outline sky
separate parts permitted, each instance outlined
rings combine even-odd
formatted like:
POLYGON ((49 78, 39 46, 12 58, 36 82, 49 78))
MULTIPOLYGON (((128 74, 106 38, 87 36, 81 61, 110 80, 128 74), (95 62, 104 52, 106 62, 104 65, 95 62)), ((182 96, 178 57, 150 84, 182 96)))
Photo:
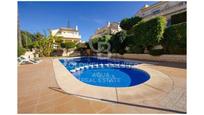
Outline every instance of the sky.
POLYGON ((122 19, 134 16, 137 12, 140 9, 146 4, 150 5, 156 3, 154 2, 149 2, 145 1, 141 2, 136 1, 132 2, 26 2, 20 1, 22 2, 18 2, 18 16, 20 24, 20 29, 26 31, 33 33, 39 32, 43 34, 48 34, 48 30, 53 29, 55 29, 61 27, 67 27, 68 25, 74 28, 77 25, 79 29, 83 41, 88 41, 88 40, 92 34, 93 35, 97 29, 98 28, 105 26, 109 21, 112 22, 120 22, 122 19))

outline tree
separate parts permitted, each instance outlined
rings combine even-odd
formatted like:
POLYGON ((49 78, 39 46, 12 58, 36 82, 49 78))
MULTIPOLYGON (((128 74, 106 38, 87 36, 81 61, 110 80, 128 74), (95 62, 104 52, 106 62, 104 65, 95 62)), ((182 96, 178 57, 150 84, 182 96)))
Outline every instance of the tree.
POLYGON ((22 47, 22 41, 21 36, 20 23, 19 18, 18 16, 17 27, 17 37, 18 43, 18 47, 22 47))
POLYGON ((121 31, 119 32, 118 32, 114 35, 112 36, 110 40, 111 48, 111 52, 116 53, 124 54, 125 52, 126 47, 127 43, 126 38, 127 35, 125 31, 121 31))
POLYGON ((153 46, 161 44, 160 43, 160 42, 163 38, 163 34, 166 27, 166 19, 164 17, 160 16, 161 17, 157 17, 153 19, 146 21, 142 21, 137 24, 133 26, 133 32, 134 36, 132 42, 133 46, 134 44, 138 46, 142 45, 140 46, 143 48, 151 49, 153 46))
POLYGON ((84 44, 87 49, 90 49, 89 43, 87 42, 84 43, 84 44))
POLYGON ((61 45, 63 41, 62 37, 53 36, 55 43, 58 47, 61 47, 61 45))
POLYGON ((164 38, 161 42, 162 45, 166 53, 175 54, 186 54, 186 22, 177 24, 173 25, 169 26, 171 27, 166 28, 164 34, 164 38))
POLYGON ((128 35, 127 34, 126 41, 127 52, 130 53, 138 53, 139 54, 144 53, 144 48, 142 44, 138 44, 136 40, 137 40, 135 36, 132 34, 128 35))
POLYGON ((108 52, 106 51, 110 49, 108 49, 109 47, 109 40, 110 40, 112 35, 108 34, 106 35, 100 36, 92 39, 91 44, 95 50, 96 49, 98 50, 96 51, 103 52, 108 52))
POLYGON ((45 42, 44 53, 45 56, 50 56, 53 49, 54 39, 54 37, 50 35, 46 38, 45 42))
POLYGON ((42 56, 50 56, 51 53, 53 49, 54 37, 50 35, 41 39, 39 39, 33 43, 33 45, 37 50, 41 57, 42 56))
POLYGON ((61 43, 61 47, 64 48, 68 49, 73 48, 77 47, 75 46, 77 45, 73 42, 64 42, 66 43, 61 43))
POLYGON ((98 49, 98 42, 100 38, 101 37, 96 37, 92 39, 91 42, 92 46, 94 49, 98 49))
POLYGON ((25 54, 26 50, 25 48, 19 46, 18 49, 18 57, 25 54))
POLYGON ((30 45, 32 45, 33 40, 32 42, 33 37, 34 36, 30 33, 26 31, 21 31, 21 38, 22 42, 21 40, 23 48, 29 48, 30 45))
POLYGON ((35 34, 34 35, 34 40, 32 41, 35 41, 43 39, 45 36, 42 34, 38 32, 35 34))
POLYGON ((123 19, 120 23, 120 27, 125 30, 129 30, 136 24, 142 20, 142 18, 137 16, 129 18, 127 18, 123 19))
POLYGON ((80 51, 82 49, 90 49, 89 44, 90 43, 86 42, 84 43, 77 43, 76 46, 76 50, 80 51))

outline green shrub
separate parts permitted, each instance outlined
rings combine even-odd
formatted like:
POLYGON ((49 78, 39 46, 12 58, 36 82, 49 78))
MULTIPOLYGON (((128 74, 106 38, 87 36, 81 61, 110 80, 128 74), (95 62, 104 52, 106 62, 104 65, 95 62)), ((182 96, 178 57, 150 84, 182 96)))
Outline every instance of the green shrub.
POLYGON ((140 46, 132 45, 133 46, 129 46, 127 52, 130 53, 143 54, 144 52, 144 48, 140 46))
POLYGON ((68 49, 76 47, 76 44, 73 42, 64 42, 66 43, 61 43, 61 47, 64 48, 68 49))
POLYGON ((132 28, 133 26, 134 25, 141 21, 143 19, 141 17, 135 16, 136 17, 127 18, 123 19, 120 23, 120 27, 125 30, 128 30, 132 28))
POLYGON ((54 40, 56 45, 60 46, 61 44, 62 42, 63 44, 63 40, 62 37, 56 37, 55 35, 54 40))
POLYGON ((18 47, 18 57, 25 54, 26 50, 26 49, 22 47, 18 47))
POLYGON ((162 55, 164 53, 163 49, 151 49, 149 52, 150 55, 157 56, 162 55))
POLYGON ((44 56, 50 56, 51 53, 53 49, 53 43, 54 41, 53 36, 47 36, 47 37, 40 39, 34 42, 33 41, 33 46, 35 49, 36 47, 39 54, 39 56, 43 57, 44 56))
POLYGON ((172 54, 186 54, 186 22, 178 24, 176 24, 171 26, 167 28, 166 29, 164 34, 164 38, 161 42, 162 45, 165 51, 166 52, 172 54))
POLYGON ((112 36, 109 42, 110 42, 111 46, 111 52, 116 53, 124 54, 125 53, 126 43, 126 37, 127 35, 125 31, 121 31, 119 32, 118 32, 114 35, 112 36))
POLYGON ((140 46, 143 48, 146 48, 151 49, 151 47, 152 47, 159 44, 163 37, 163 34, 166 27, 166 20, 165 18, 160 16, 161 17, 157 17, 153 19, 146 21, 142 21, 137 24, 133 26, 133 31, 132 29, 134 36, 131 44, 133 45, 140 46))
POLYGON ((34 41, 37 41, 42 39, 46 37, 46 36, 42 34, 39 32, 38 32, 32 36, 34 36, 34 41))
POLYGON ((91 47, 89 46, 93 47, 94 49, 100 52, 104 52, 103 53, 107 52, 109 43, 112 36, 113 35, 107 34, 105 35, 99 36, 92 39, 91 39, 90 43, 91 41, 91 45, 90 46, 89 45, 87 42, 87 46, 89 47, 86 48, 90 48, 91 47))
POLYGON ((186 22, 186 12, 181 13, 177 14, 171 16, 171 25, 178 24, 179 23, 186 22))
POLYGON ((134 37, 136 36, 132 35, 128 35, 126 38, 126 46, 128 47, 127 52, 130 53, 136 53, 140 54, 144 53, 144 47, 142 45, 138 44, 135 42, 135 38, 134 37))

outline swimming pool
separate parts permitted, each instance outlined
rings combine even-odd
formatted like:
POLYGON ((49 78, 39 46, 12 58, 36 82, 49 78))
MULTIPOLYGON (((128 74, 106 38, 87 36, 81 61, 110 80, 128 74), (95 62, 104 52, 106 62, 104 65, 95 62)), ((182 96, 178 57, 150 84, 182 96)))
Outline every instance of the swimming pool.
POLYGON ((149 80, 150 78, 149 74, 144 71, 139 69, 133 68, 134 65, 140 64, 140 62, 136 61, 129 60, 115 59, 102 58, 90 57, 83 57, 79 58, 73 58, 61 59, 59 60, 66 68, 69 71, 79 80, 90 85, 106 87, 128 87, 138 85, 143 83, 149 80))

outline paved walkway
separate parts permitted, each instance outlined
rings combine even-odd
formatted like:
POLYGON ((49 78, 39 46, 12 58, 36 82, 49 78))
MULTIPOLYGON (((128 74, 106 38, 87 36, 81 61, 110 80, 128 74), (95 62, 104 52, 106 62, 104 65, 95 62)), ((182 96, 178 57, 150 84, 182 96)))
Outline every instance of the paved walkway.
MULTIPOLYGON (((18 113, 172 113, 167 111, 145 108, 147 107, 129 106, 130 105, 117 104, 109 102, 104 102, 80 98, 72 95, 69 95, 47 88, 51 86, 55 86, 54 78, 54 74, 53 67, 51 59, 43 59, 42 63, 35 65, 24 65, 18 66, 18 113)), ((174 90, 171 97, 166 97, 166 103, 173 100, 177 103, 181 103, 180 105, 186 105, 186 69, 182 69, 173 67, 158 66, 152 65, 151 67, 164 73, 170 76, 174 81, 174 90)), ((185 106, 181 106, 181 108, 185 110, 185 106)), ((170 107, 171 105, 166 104, 170 107)))

